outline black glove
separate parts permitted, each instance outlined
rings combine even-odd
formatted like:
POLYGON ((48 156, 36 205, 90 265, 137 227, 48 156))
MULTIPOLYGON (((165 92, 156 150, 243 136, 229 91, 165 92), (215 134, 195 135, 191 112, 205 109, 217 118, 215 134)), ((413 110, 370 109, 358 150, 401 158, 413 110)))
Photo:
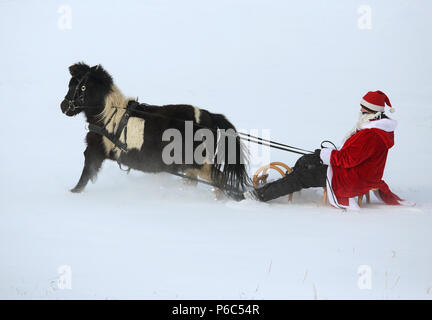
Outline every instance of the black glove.
POLYGON ((321 165, 322 163, 320 156, 321 149, 316 149, 313 153, 304 155, 298 159, 294 167, 294 169, 299 169, 308 170, 313 169, 321 165))
POLYGON ((316 156, 317 160, 320 165, 323 165, 323 162, 320 156, 321 150, 322 149, 315 149, 314 154, 316 156))

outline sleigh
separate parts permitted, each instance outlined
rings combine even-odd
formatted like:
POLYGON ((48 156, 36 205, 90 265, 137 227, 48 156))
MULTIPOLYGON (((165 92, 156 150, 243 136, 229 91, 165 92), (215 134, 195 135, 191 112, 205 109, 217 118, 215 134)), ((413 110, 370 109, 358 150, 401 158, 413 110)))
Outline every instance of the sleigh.
MULTIPOLYGON (((270 175, 270 172, 274 171, 278 173, 282 178, 291 173, 294 170, 286 164, 282 162, 272 162, 268 164, 261 167, 254 173, 252 181, 254 188, 258 188, 263 186, 268 183, 268 179, 270 175)), ((360 208, 363 203, 363 198, 366 197, 366 203, 370 204, 370 191, 374 191, 377 189, 372 189, 363 195, 358 196, 358 200, 357 201, 360 208)), ((327 206, 327 189, 323 188, 322 204, 327 206)), ((288 195, 288 202, 292 202, 293 198, 293 193, 288 195)))

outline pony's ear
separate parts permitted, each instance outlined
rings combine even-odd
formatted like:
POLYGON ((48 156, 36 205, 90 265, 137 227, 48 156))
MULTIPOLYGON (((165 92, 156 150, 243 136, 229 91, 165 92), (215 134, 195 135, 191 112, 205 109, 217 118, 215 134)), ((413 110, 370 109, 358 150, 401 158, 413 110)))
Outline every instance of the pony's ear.
POLYGON ((79 62, 69 67, 69 71, 72 76, 75 77, 80 77, 87 73, 90 69, 90 67, 86 64, 82 62, 79 62))
POLYGON ((109 87, 113 84, 113 80, 110 74, 99 64, 92 67, 91 68, 91 77, 96 80, 99 81, 105 85, 109 87))

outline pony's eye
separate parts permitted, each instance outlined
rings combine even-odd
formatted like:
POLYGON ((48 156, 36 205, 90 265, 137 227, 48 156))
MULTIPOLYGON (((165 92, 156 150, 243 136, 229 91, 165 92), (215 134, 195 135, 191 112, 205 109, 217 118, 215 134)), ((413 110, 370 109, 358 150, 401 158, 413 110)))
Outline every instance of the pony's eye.
POLYGON ((86 86, 84 84, 81 88, 81 91, 85 91, 86 90, 86 86))

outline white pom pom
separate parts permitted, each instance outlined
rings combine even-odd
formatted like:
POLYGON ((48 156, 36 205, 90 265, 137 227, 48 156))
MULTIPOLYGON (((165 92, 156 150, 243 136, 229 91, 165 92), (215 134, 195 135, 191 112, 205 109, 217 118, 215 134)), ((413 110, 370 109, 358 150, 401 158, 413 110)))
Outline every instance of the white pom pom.
POLYGON ((391 113, 394 113, 395 112, 395 108, 393 107, 391 107, 390 110, 391 113))

